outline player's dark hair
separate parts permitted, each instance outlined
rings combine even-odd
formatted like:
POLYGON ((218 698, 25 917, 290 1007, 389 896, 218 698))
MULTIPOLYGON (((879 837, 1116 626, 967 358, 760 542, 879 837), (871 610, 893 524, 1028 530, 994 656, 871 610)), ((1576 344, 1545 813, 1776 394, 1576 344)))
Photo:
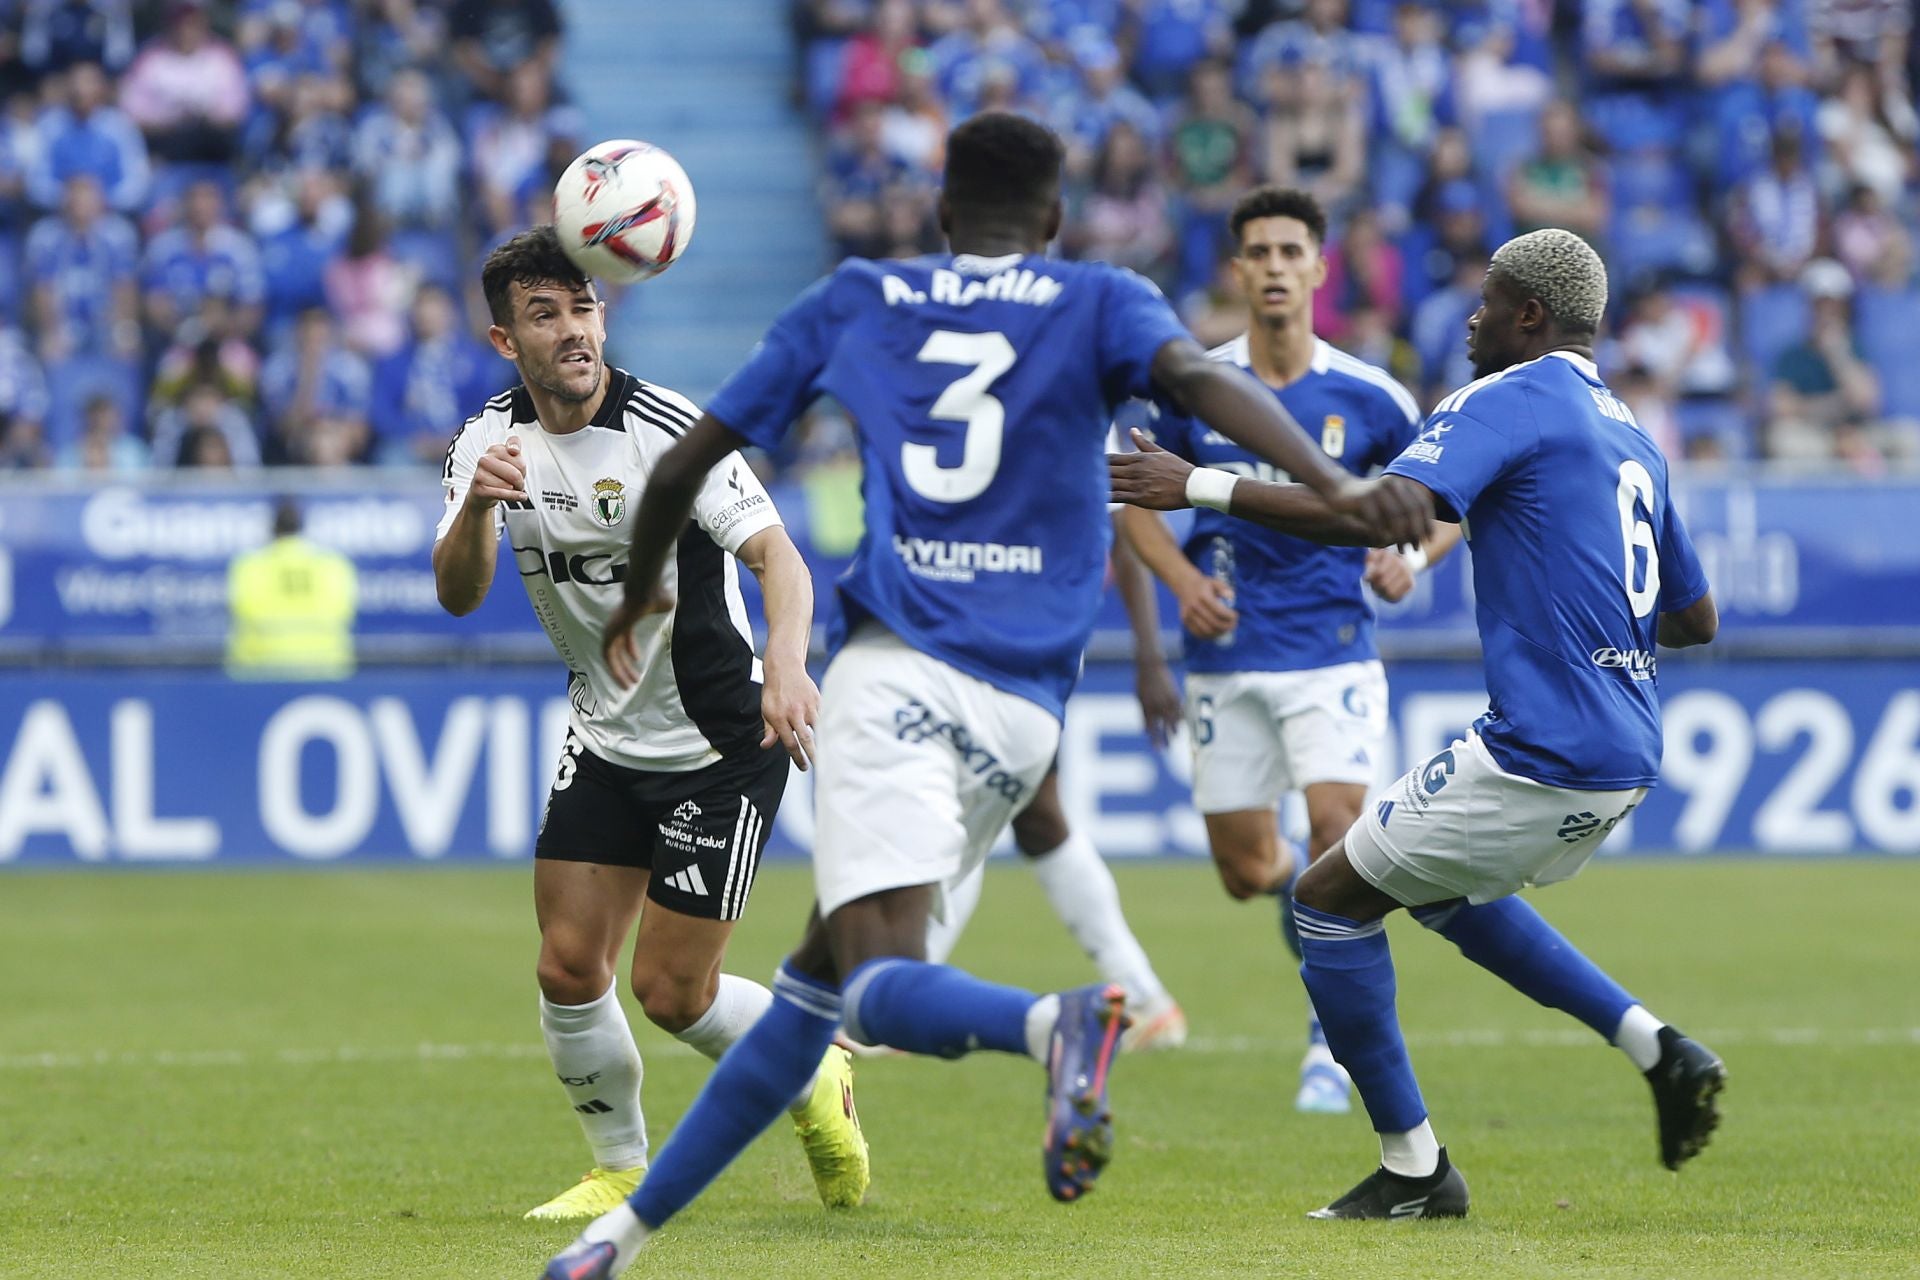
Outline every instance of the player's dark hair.
POLYGON ((950 208, 970 212, 1000 212, 1035 213, 1049 207, 1057 197, 1065 151, 1060 139, 1050 129, 1023 116, 1005 112, 988 112, 971 118, 954 129, 949 136, 944 181, 946 199, 950 208))
POLYGON ((589 286, 589 277, 566 255, 553 225, 540 225, 513 237, 492 251, 482 267, 482 287, 493 323, 506 327, 512 322, 511 284, 518 283, 527 288, 542 284, 556 284, 574 290, 589 286))
POLYGON ((297 501, 290 496, 282 496, 275 501, 272 525, 272 532, 275 537, 285 537, 299 532, 303 522, 301 509, 297 501))
POLYGON ((1244 194, 1232 208, 1228 224, 1237 247, 1246 223, 1263 218, 1282 217, 1294 219, 1304 224, 1316 247, 1324 246, 1327 229, 1327 216, 1319 201, 1311 194, 1303 190, 1268 184, 1257 187, 1244 194))

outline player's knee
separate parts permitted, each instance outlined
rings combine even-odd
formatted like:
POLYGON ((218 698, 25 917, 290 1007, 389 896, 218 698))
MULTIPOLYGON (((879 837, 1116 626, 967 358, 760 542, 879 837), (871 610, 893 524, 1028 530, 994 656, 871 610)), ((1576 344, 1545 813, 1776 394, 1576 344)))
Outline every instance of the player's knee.
POLYGON ((1014 818, 1011 824, 1015 844, 1023 856, 1036 857, 1056 850, 1070 837, 1070 829, 1063 814, 1053 808, 1041 809, 1038 805, 1030 807, 1014 818))
POLYGON ((573 954, 562 948, 547 946, 542 949, 536 972, 537 981, 543 996, 551 1005, 574 1006, 591 1003, 606 994, 613 981, 613 976, 603 957, 590 956, 584 953, 573 954))
POLYGON ((1274 879, 1270 861, 1254 856, 1239 856, 1219 859, 1217 867, 1222 884, 1229 896, 1238 901, 1246 901, 1272 892, 1274 879))
POLYGON ((693 1026, 711 1005, 715 994, 716 982, 707 974, 700 977, 660 972, 633 975, 632 989, 635 999, 650 1022, 671 1034, 678 1034, 693 1026))
POLYGON ((1338 905, 1335 901, 1335 880, 1326 864, 1317 862, 1301 874, 1293 886, 1293 898, 1296 903, 1314 910, 1338 914, 1338 905))

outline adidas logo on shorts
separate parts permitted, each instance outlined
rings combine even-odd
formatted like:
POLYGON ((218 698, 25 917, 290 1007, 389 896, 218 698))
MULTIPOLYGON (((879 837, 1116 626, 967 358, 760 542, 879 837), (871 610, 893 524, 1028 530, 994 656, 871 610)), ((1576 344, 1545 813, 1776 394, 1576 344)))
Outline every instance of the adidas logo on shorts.
POLYGON ((697 865, 691 865, 665 879, 665 884, 672 888, 694 896, 709 896, 709 890, 697 865))

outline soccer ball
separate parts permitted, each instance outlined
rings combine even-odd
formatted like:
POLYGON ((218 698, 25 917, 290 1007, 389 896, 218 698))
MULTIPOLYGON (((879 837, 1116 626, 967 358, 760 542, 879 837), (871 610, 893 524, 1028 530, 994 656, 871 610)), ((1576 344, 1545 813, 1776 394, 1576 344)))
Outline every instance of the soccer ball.
POLYGON ((653 277, 671 266, 685 251, 695 228, 696 206, 694 190, 683 169, 666 151, 639 140, 613 140, 599 143, 575 159, 559 179, 555 191, 556 230, 568 255, 585 274, 617 283, 631 283, 653 277))

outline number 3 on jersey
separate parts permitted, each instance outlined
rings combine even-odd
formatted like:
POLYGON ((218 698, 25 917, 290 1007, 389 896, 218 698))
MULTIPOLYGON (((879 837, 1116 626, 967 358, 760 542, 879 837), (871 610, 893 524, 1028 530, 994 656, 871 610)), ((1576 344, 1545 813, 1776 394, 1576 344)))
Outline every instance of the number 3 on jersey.
POLYGON ((902 464, 904 477, 916 492, 931 500, 948 503, 966 502, 984 493, 997 472, 1001 456, 1005 414, 1003 403, 988 393, 988 388, 1012 367, 1017 355, 1005 335, 998 332, 970 333, 934 331, 917 354, 918 362, 970 366, 970 371, 948 385, 930 408, 931 418, 965 423, 961 462, 956 467, 941 466, 934 444, 903 443, 902 464))
POLYGON ((1624 558, 1623 575, 1626 593, 1634 618, 1645 617, 1653 610, 1658 597, 1660 584, 1657 542, 1651 524, 1639 518, 1637 508, 1644 508, 1650 517, 1654 509, 1654 486, 1650 474, 1640 462, 1630 459, 1620 464, 1617 497, 1624 558), (1636 590, 1637 549, 1644 549, 1646 558, 1642 585, 1636 590))

